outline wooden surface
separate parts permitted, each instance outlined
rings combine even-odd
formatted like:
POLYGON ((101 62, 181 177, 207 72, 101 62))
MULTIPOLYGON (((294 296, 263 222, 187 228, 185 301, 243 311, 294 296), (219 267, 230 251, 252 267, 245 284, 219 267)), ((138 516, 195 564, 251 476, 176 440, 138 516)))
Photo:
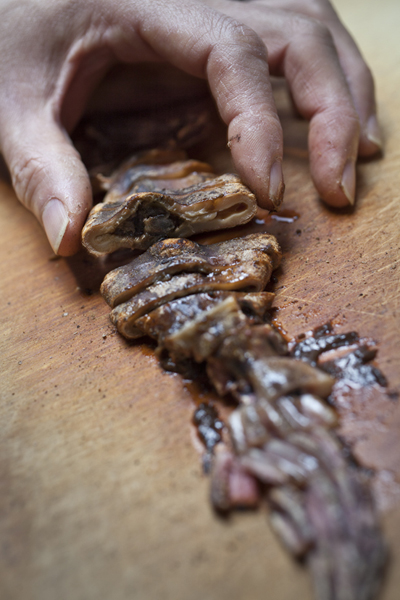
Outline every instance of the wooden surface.
MULTIPOLYGON (((97 271, 83 256, 68 260, 51 260, 51 251, 36 220, 18 204, 8 183, 0 183, 0 315, 1 323, 0 346, 0 599, 5 600, 128 600, 245 600, 312 598, 308 574, 289 559, 269 529, 265 512, 236 514, 226 522, 215 517, 208 503, 208 481, 202 474, 190 424, 194 400, 179 376, 163 373, 148 346, 126 344, 108 323, 108 308, 97 293, 88 296, 87 290, 96 288, 97 271)), ((399 221, 400 107, 398 103, 400 5, 396 0, 380 2, 369 0, 336 1, 336 5, 371 65, 377 84, 380 117, 385 137, 385 156, 359 164, 358 196, 355 211, 339 213, 327 210, 318 199, 308 176, 305 127, 291 117, 278 92, 287 145, 285 172, 287 187, 285 208, 300 215, 292 224, 274 221, 267 228, 277 235, 285 253, 277 287, 278 320, 292 336, 332 318, 338 331, 353 329, 379 343, 378 365, 388 378, 392 399, 376 393, 361 397, 354 393, 341 398, 342 431, 362 463, 377 469, 374 486, 392 556, 381 600, 397 600, 400 581, 400 410, 396 392, 400 392, 399 343, 400 242, 399 221)), ((215 146, 209 154, 221 166, 226 158, 215 146)))

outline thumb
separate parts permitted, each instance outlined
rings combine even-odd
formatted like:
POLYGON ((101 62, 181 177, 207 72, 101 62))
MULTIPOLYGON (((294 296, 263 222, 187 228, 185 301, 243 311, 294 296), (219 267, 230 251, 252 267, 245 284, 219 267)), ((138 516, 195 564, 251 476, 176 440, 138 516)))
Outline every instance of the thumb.
POLYGON ((80 233, 87 214, 92 204, 92 193, 88 174, 77 152, 68 136, 52 117, 45 114, 38 114, 35 110, 35 114, 27 114, 20 118, 17 126, 11 118, 1 129, 1 145, 4 157, 10 171, 15 191, 19 199, 28 209, 34 213, 43 226, 49 241, 55 253, 65 256, 72 255, 80 249, 80 233))

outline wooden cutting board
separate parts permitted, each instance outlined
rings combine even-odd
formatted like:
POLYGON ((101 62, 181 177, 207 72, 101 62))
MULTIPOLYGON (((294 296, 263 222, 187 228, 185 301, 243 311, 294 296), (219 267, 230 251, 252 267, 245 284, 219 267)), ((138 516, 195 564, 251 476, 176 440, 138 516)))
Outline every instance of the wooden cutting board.
MULTIPOLYGON (((309 575, 286 555, 268 527, 266 512, 234 514, 228 521, 216 518, 208 504, 208 480, 202 474, 195 438, 189 424, 196 398, 179 376, 163 373, 151 349, 143 344, 129 345, 116 334, 108 319, 109 310, 97 292, 101 272, 85 255, 55 261, 38 223, 17 201, 7 181, 0 183, 1 326, 0 343, 0 597, 5 600, 128 600, 245 600, 312 598, 309 575)), ((276 90, 286 137, 285 175, 287 186, 285 206, 287 221, 271 220, 265 229, 277 235, 285 254, 276 289, 277 319, 291 336, 332 319, 338 332, 352 329, 379 342, 377 364, 388 378, 391 397, 377 393, 342 395, 339 408, 342 418, 342 434, 352 445, 354 453, 363 464, 375 468, 374 486, 392 556, 382 600, 397 600, 400 581, 400 346, 399 342, 400 252, 399 214, 400 112, 398 101, 400 4, 395 0, 377 3, 372 0, 336 1, 336 6, 358 41, 374 73, 378 90, 379 112, 385 136, 385 155, 374 160, 360 161, 357 205, 353 211, 331 212, 318 199, 309 178, 305 126, 292 116, 282 89, 276 90)), ((220 169, 229 161, 226 150, 216 140, 209 149, 209 158, 220 169)))

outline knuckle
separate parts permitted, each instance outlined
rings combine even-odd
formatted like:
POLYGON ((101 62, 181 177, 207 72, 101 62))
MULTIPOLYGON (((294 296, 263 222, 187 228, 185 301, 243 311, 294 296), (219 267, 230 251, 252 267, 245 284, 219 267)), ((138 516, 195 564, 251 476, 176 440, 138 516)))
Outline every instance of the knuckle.
POLYGON ((230 45, 243 51, 251 52, 253 54, 264 56, 266 55, 266 49, 264 43, 255 31, 250 27, 232 18, 221 15, 217 22, 215 24, 216 27, 215 36, 217 40, 225 45, 230 45))
POLYGON ((327 117, 326 122, 327 126, 333 129, 338 126, 338 120, 340 117, 341 127, 346 130, 349 136, 351 137, 360 133, 360 123, 358 115, 353 105, 349 103, 332 107, 331 110, 327 110, 327 117))
POLYGON ((232 29, 231 31, 233 40, 245 47, 253 54, 259 55, 263 57, 266 56, 266 49, 265 45, 261 39, 255 31, 251 28, 246 25, 240 23, 235 21, 232 25, 232 29))
POLYGON ((293 31, 294 35, 314 41, 317 40, 321 42, 325 45, 333 46, 334 44, 332 35, 329 27, 319 20, 303 16, 296 15, 294 19, 296 23, 292 23, 293 31))
POLYGON ((330 3, 325 0, 308 0, 307 5, 307 13, 312 19, 323 22, 330 18, 332 10, 330 3))
POLYGON ((245 68, 247 73, 253 72, 259 75, 262 71, 263 77, 268 70, 267 51, 265 46, 261 39, 253 29, 235 20, 225 16, 219 23, 219 30, 213 32, 213 42, 207 60, 207 70, 208 76, 215 80, 219 80, 227 75, 232 79, 235 75, 240 81, 240 75, 245 68))
POLYGON ((355 77, 360 81, 365 83, 372 91, 374 88, 374 81, 372 72, 368 65, 361 59, 357 63, 355 67, 355 77))

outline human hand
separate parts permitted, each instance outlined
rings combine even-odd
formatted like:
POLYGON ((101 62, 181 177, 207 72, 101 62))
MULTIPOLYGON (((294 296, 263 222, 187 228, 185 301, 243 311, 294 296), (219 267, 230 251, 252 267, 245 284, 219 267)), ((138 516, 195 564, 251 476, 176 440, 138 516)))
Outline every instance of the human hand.
POLYGON ((377 120, 373 78, 354 41, 340 21, 329 0, 251 0, 247 2, 237 2, 230 0, 205 0, 207 4, 251 27, 266 44, 271 75, 284 76, 287 80, 295 105, 302 116, 310 120, 309 139, 310 169, 317 191, 326 203, 338 207, 354 204, 356 178, 355 167, 357 155, 366 156, 373 155, 382 148, 380 129, 377 120))
POLYGON ((99 0, 94 3, 83 0, 54 0, 50 2, 42 0, 4 0, 0 5, 1 34, 0 39, 0 147, 10 171, 17 197, 41 220, 54 251, 64 255, 72 254, 79 248, 80 232, 91 203, 91 192, 88 174, 68 136, 81 116, 91 93, 110 68, 117 63, 158 62, 165 61, 194 76, 207 79, 221 116, 228 126, 229 137, 241 136, 241 143, 234 146, 232 152, 238 171, 257 195, 260 202, 271 207, 280 202, 282 193, 281 177, 270 178, 271 167, 275 162, 279 169, 282 157, 282 133, 273 102, 264 45, 253 31, 216 12, 199 1, 161 0, 99 0))
MULTIPOLYGON (((126 0, 116 3, 106 0, 92 4, 80 0, 28 1, 16 3, 11 0, 2 2, 0 9, 2 35, 0 41, 2 60, 0 67, 0 147, 9 167, 16 193, 22 202, 34 212, 43 225, 54 250, 63 255, 73 254, 79 247, 80 231, 91 204, 91 193, 88 175, 68 135, 79 120, 92 92, 115 63, 167 62, 190 74, 207 80, 221 116, 228 125, 228 136, 232 141, 232 155, 239 174, 256 194, 261 205, 267 208, 279 207, 283 191, 281 164, 282 156, 282 134, 272 95, 265 47, 254 31, 217 12, 198 0, 187 0, 184 5, 178 0, 148 0, 144 2, 126 0)), ((347 202, 339 183, 336 192, 340 202, 347 202)), ((359 120, 353 111, 354 124, 359 120)), ((332 193, 326 200, 332 202, 332 193)))

